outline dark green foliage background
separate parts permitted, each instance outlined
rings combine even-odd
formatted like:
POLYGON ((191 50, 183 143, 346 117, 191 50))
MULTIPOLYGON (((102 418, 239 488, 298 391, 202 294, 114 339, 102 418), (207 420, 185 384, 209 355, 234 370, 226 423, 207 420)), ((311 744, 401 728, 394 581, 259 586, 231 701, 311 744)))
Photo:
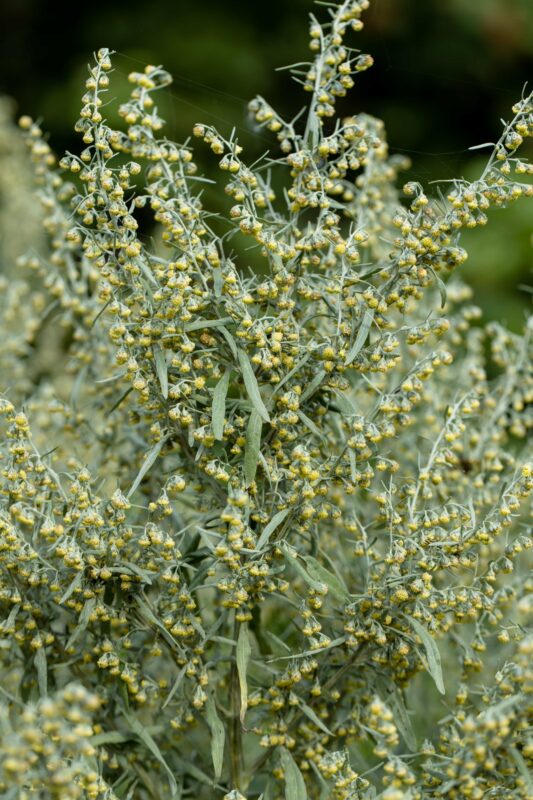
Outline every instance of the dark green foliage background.
MULTIPOLYGON (((44 2, 40 0, 2 0, 0 15, 1 52, 0 93, 15 97, 19 112, 42 118, 57 153, 76 146, 72 127, 77 115, 86 66, 94 50, 105 45, 117 51, 114 95, 120 94, 128 72, 149 63, 162 63, 176 78, 171 92, 162 102, 171 138, 186 139, 194 122, 205 121, 227 130, 236 125, 250 161, 273 145, 271 140, 254 132, 247 118, 246 103, 255 93, 261 93, 279 110, 291 118, 304 102, 298 86, 276 67, 307 57, 306 12, 313 9, 312 0, 228 0, 157 0, 145 1, 95 0, 90 3, 44 2)), ((374 0, 365 16, 365 29, 354 43, 375 57, 375 67, 359 79, 355 93, 350 93, 346 113, 363 110, 385 120, 392 151, 408 153, 414 163, 409 177, 423 182, 476 173, 477 161, 467 148, 497 137, 501 118, 508 119, 511 106, 533 75, 533 2, 522 0, 374 0)), ((476 246, 464 271, 488 317, 500 318, 518 330, 531 295, 519 285, 531 283, 532 249, 529 210, 520 202, 509 211, 496 214, 487 231, 476 231, 476 246)), ((208 162, 200 166, 209 173, 208 162)))

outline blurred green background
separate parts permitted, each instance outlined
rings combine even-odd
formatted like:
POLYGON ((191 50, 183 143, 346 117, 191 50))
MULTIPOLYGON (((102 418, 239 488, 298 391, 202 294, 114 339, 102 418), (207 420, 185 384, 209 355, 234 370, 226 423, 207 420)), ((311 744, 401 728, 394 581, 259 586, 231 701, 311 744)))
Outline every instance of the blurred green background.
MULTIPOLYGON (((117 51, 114 60, 116 68, 111 96, 125 96, 127 73, 148 63, 163 64, 175 77, 174 86, 161 103, 170 136, 184 141, 197 121, 211 122, 228 132, 235 125, 251 161, 275 143, 254 131, 247 118, 246 103, 256 92, 265 96, 282 113, 291 118, 306 100, 299 87, 278 67, 307 58, 307 18, 310 11, 323 16, 326 10, 308 0, 196 0, 128 0, 94 0, 90 3, 2 0, 0 7, 1 52, 0 93, 14 98, 18 112, 41 118, 56 152, 79 147, 72 129, 79 109, 87 65, 93 51, 104 45, 117 51)), ((509 119, 510 108, 533 75, 533 0, 374 0, 364 17, 365 27, 350 43, 375 57, 375 66, 360 78, 341 111, 365 111, 385 119, 391 150, 408 154, 414 162, 409 177, 424 182, 458 176, 474 177, 482 161, 467 148, 498 137, 502 118, 509 119)), ((492 214, 489 227, 469 233, 463 241, 472 254, 464 270, 488 316, 502 320, 519 328, 531 296, 523 286, 532 282, 531 204, 524 200, 509 209, 492 214)), ((203 169, 209 171, 205 149, 198 147, 198 158, 203 169)))

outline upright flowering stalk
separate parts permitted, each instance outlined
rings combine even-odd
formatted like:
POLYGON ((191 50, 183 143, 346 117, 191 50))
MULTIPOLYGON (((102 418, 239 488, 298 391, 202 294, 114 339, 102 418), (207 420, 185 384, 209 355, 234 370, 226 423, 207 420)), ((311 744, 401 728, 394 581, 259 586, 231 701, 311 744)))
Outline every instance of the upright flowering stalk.
MULTIPOLYGON (((249 105, 255 123, 275 133, 282 151, 250 166, 236 138, 199 123, 192 133, 210 146, 224 174, 223 190, 233 201, 227 215, 206 209, 191 147, 165 138, 153 94, 170 84, 170 75, 156 65, 131 74, 132 97, 118 108, 125 124, 114 130, 105 119, 111 71, 110 52, 100 49, 90 70, 77 127, 85 148, 56 162, 36 122, 21 119, 38 180, 50 253, 19 261, 37 272, 42 284, 30 321, 0 353, 2 429, 0 507, 0 654, 2 689, 0 789, 8 798, 163 798, 398 800, 531 797, 531 635, 528 630, 533 584, 527 572, 533 466, 526 460, 533 391, 531 319, 520 336, 495 323, 484 327, 467 286, 449 275, 466 259, 459 233, 487 222, 486 210, 533 194, 530 165, 516 151, 533 132, 533 97, 522 97, 478 181, 455 180, 447 197, 432 198, 414 181, 395 188, 406 159, 389 155, 382 122, 368 115, 336 116, 336 104, 373 60, 347 44, 369 0, 328 3, 324 22, 311 17, 311 62, 291 69, 310 96, 306 112, 287 122, 260 96, 249 105), (40 370, 43 342, 56 347, 57 361, 40 370), (143 230, 141 207, 152 212, 155 234, 143 230), (256 273, 247 266, 250 247, 263 263, 256 273)), ((28 304, 21 293, 12 302, 27 316, 28 304)))

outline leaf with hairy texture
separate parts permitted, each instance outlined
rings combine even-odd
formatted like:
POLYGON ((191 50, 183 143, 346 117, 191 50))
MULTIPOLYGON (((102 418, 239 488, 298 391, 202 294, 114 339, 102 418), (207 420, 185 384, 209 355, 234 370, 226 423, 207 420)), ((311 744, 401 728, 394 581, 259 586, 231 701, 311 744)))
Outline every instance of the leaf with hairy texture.
POLYGON ((243 724, 248 702, 247 669, 251 654, 251 647, 247 623, 242 623, 238 635, 236 650, 236 662, 240 691, 240 720, 243 724))
POLYGON ((228 368, 222 376, 214 389, 212 405, 212 425, 214 438, 220 441, 223 439, 223 434, 227 394, 231 372, 228 368))
POLYGON ((262 419, 266 422, 270 421, 269 414, 263 402, 255 374, 248 356, 243 350, 238 349, 238 358, 246 390, 253 407, 262 419))
POLYGON ((246 438, 244 458, 244 471, 246 486, 250 486, 254 481, 258 463, 261 443, 262 421, 258 413, 253 408, 252 410, 246 432, 246 438))

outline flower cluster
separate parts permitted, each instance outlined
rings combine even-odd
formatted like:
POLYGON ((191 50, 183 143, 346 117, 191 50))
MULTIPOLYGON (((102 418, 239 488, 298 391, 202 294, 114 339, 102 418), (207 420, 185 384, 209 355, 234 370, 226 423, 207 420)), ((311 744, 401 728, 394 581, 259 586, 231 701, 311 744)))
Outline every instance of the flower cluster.
POLYGON ((372 61, 346 44, 348 31, 360 30, 368 0, 329 4, 325 23, 311 18, 311 63, 292 70, 310 96, 307 115, 286 122, 260 97, 250 103, 251 118, 277 136, 282 154, 250 165, 236 137, 199 122, 192 132, 217 158, 230 210, 215 215, 204 204, 192 146, 167 139, 153 96, 171 82, 159 65, 131 74, 132 96, 117 109, 124 124, 114 129, 105 117, 112 70, 110 51, 99 50, 91 67, 76 127, 84 147, 57 162, 38 125, 26 116, 20 120, 39 186, 49 251, 20 258, 34 278, 12 291, 3 325, 17 321, 10 346, 0 350, 0 426, 0 665, 9 678, 6 688, 1 778, 13 798, 42 797, 198 797, 362 800, 435 798, 528 797, 532 759, 528 622, 533 586, 528 576, 533 470, 525 449, 533 424, 533 326, 529 320, 521 335, 482 321, 469 289, 453 273, 465 260, 460 231, 486 223, 488 210, 533 195, 530 165, 516 151, 533 132, 533 96, 519 100, 479 180, 455 180, 446 197, 431 198, 415 181, 396 188, 406 160, 389 154, 383 123, 364 113, 336 120, 336 103, 372 61), (247 265, 251 247, 263 265, 257 272, 247 265))

